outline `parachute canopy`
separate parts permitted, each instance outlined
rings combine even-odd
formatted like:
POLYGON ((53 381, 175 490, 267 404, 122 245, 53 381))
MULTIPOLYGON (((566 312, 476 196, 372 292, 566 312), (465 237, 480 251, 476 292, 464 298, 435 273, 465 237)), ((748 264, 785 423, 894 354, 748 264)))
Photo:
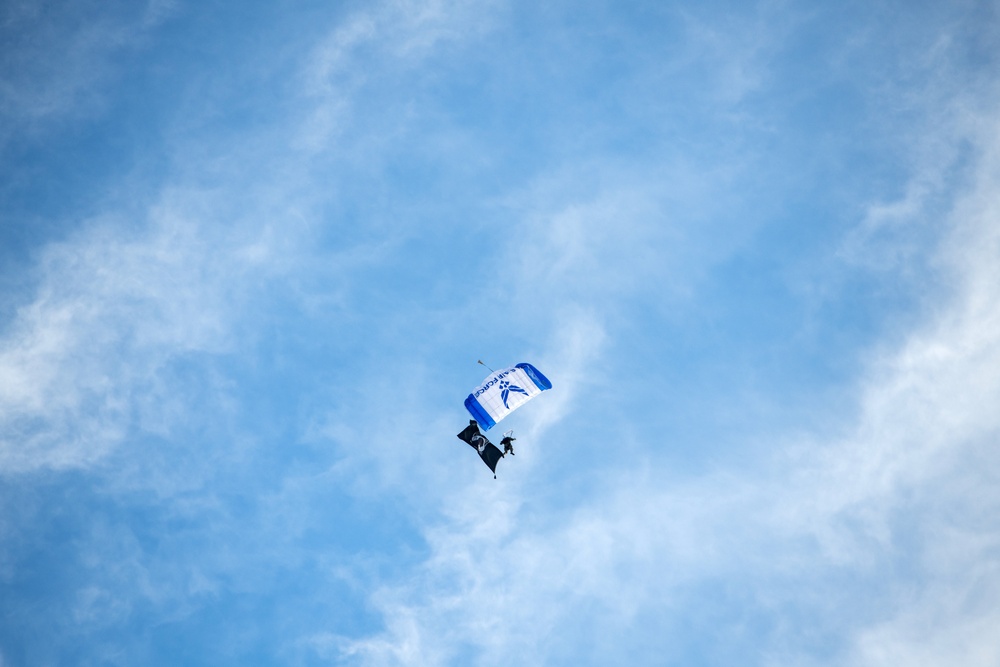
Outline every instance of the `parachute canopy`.
POLYGON ((484 430, 488 430, 513 411, 542 392, 551 388, 551 382, 531 364, 522 363, 494 372, 464 400, 468 411, 484 430))

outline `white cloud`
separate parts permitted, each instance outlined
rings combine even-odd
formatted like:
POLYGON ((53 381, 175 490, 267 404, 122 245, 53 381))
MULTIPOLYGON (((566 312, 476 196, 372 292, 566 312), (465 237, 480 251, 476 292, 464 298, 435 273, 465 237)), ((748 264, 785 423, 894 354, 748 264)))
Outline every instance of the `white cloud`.
POLYGON ((50 120, 87 114, 100 107, 102 89, 107 80, 119 67, 110 61, 115 55, 141 46, 147 35, 172 12, 173 0, 149 0, 144 6, 122 7, 100 3, 25 2, 5 3, 0 13, 0 35, 4 35, 4 64, 0 70, 0 118, 4 119, 0 133, 0 146, 14 136, 33 130, 37 124, 50 120))
MULTIPOLYGON (((381 589, 371 600, 385 615, 385 632, 343 644, 343 656, 362 664, 550 664, 564 660, 606 662, 625 638, 645 643, 667 661, 672 646, 683 645, 685 617, 693 608, 710 619, 717 602, 698 590, 713 585, 744 592, 742 614, 777 617, 775 629, 753 640, 767 662, 824 661, 806 650, 796 616, 803 608, 827 627, 835 647, 826 659, 837 664, 996 664, 1000 646, 990 631, 1000 619, 994 605, 1000 581, 1000 529, 994 509, 1000 506, 994 448, 1000 427, 1000 233, 995 222, 1000 216, 1000 146, 995 122, 970 135, 980 150, 971 187, 955 193, 937 259, 951 285, 946 302, 928 310, 928 320, 893 349, 887 347, 858 385, 858 419, 839 440, 788 445, 754 467, 682 481, 654 464, 617 473, 590 502, 544 516, 535 512, 529 481, 518 488, 519 496, 486 493, 450 512, 448 522, 425 531, 432 553, 408 584, 381 589)), ((590 261, 578 235, 560 236, 557 223, 548 242, 558 250, 555 270, 586 267, 590 261)), ((935 215, 914 205, 914 214, 935 215)))
POLYGON ((588 390, 589 386, 607 379, 596 371, 594 362, 601 357, 606 340, 606 333, 600 321, 590 311, 574 306, 566 306, 558 310, 556 319, 560 322, 550 346, 550 350, 537 361, 551 376, 559 378, 559 388, 545 395, 545 401, 536 401, 531 413, 534 418, 529 423, 528 440, 539 441, 546 430, 564 419, 571 410, 578 392, 588 390))
POLYGON ((133 232, 120 222, 93 221, 77 236, 42 251, 35 294, 19 310, 0 342, 0 464, 8 473, 43 467, 73 467, 95 462, 121 441, 131 427, 164 435, 183 418, 181 405, 187 399, 175 393, 163 371, 169 363, 189 356, 221 354, 233 348, 233 321, 239 311, 244 278, 256 264, 242 246, 253 246, 231 234, 228 245, 218 236, 208 234, 193 215, 168 205, 149 212, 148 224, 133 232))
MULTIPOLYGON (((313 433, 353 452, 325 475, 290 481, 266 503, 267 531, 304 532, 312 495, 295 487, 349 482, 358 496, 388 489, 417 505, 443 496, 445 508, 423 531, 431 554, 402 585, 383 584, 369 600, 385 619, 385 632, 357 639, 324 632, 304 641, 326 656, 369 664, 546 664, 564 657, 608 663, 623 639, 668 653, 688 630, 722 612, 704 588, 720 587, 719 597, 744 595, 745 613, 771 613, 790 626, 792 611, 805 608, 845 633, 853 663, 877 665, 897 660, 993 664, 998 650, 980 634, 998 619, 988 603, 997 588, 997 541, 995 468, 992 445, 1000 427, 995 408, 1000 397, 1000 305, 998 301, 997 146, 991 145, 979 165, 979 184, 953 209, 953 232, 938 259, 953 282, 950 301, 930 310, 931 320, 877 360, 858 388, 859 414, 840 440, 778 448, 774 460, 685 480, 649 460, 616 470, 596 482, 585 500, 568 507, 551 499, 560 490, 538 484, 541 452, 518 449, 518 478, 455 480, 427 449, 446 432, 454 447, 452 414, 426 416, 427 368, 410 367, 396 415, 381 419, 394 368, 362 388, 313 433), (850 585, 838 590, 837 574, 888 581, 868 596, 850 585), (898 558, 924 576, 911 579, 886 569, 898 558)), ((167 369, 177 360, 223 355, 237 348, 248 292, 265 276, 297 269, 303 282, 330 275, 298 261, 299 228, 250 222, 228 233, 211 201, 195 211, 167 195, 134 232, 125 224, 95 222, 79 235, 43 251, 35 292, 0 338, 0 467, 6 472, 89 465, 123 443, 131 429, 166 435, 193 413, 167 369)), ((670 202, 698 179, 679 182, 680 167, 634 185, 609 184, 584 197, 578 189, 543 206, 533 204, 509 257, 523 262, 521 294, 542 293, 546 304, 560 302, 578 284, 600 299, 570 299, 552 314, 559 331, 538 355, 538 364, 557 381, 556 389, 530 412, 526 440, 537 441, 575 413, 614 332, 603 305, 651 278, 664 290, 667 262, 721 257, 739 240, 712 228, 703 235, 718 246, 702 254, 681 243, 668 258, 655 252, 674 231, 663 222, 675 213, 670 202), (656 179, 673 182, 673 194, 664 195, 656 179)), ((464 27, 474 22, 476 5, 391 3, 346 23, 319 52, 313 84, 321 110, 307 137, 323 144, 365 81, 369 47, 406 66, 444 41, 467 38, 464 27)), ((109 580, 80 587, 73 611, 80 622, 128 616, 130 598, 114 596, 122 582, 145 582, 148 556, 134 543, 111 557, 123 566, 109 580)), ((233 555, 225 548, 211 554, 216 564, 177 573, 166 566, 144 596, 188 597, 179 607, 215 590, 233 555)), ((794 628, 784 627, 760 639, 787 664, 802 657, 794 628)), ((925 178, 891 217, 920 215, 930 189, 944 182, 925 178)), ((737 67, 727 75, 737 98, 753 90, 760 79, 737 67)), ((93 535, 92 545, 119 542, 126 532, 93 535)), ((341 287, 326 286, 298 296, 312 302, 341 287)), ((205 517, 210 498, 198 497, 192 514, 205 517)), ((91 567, 106 553, 95 547, 91 567)), ((977 136, 996 136, 990 125, 977 136)), ((692 200, 711 199, 703 189, 692 200)))
MULTIPOLYGON (((316 152, 326 149, 353 126, 355 110, 353 105, 362 90, 371 83, 393 79, 398 89, 406 85, 405 73, 426 78, 427 71, 419 66, 444 43, 469 43, 488 29, 493 3, 472 0, 435 0, 431 2, 417 2, 413 0, 390 0, 354 14, 336 28, 316 49, 304 72, 302 85, 305 93, 316 104, 311 116, 303 126, 298 142, 302 148, 316 152)), ((397 89, 393 103, 401 106, 395 122, 404 122, 405 97, 397 89)), ((372 118, 365 118, 370 134, 372 118)))

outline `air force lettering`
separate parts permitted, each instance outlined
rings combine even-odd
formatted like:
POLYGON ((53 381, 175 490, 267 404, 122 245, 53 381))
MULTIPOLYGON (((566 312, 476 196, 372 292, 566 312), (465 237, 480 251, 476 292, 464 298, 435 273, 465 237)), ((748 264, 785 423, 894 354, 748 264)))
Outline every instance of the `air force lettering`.
POLYGON ((549 380, 531 364, 521 363, 514 366, 497 371, 488 376, 465 400, 465 406, 472 416, 484 430, 488 430, 509 414, 531 399, 552 386, 549 380))

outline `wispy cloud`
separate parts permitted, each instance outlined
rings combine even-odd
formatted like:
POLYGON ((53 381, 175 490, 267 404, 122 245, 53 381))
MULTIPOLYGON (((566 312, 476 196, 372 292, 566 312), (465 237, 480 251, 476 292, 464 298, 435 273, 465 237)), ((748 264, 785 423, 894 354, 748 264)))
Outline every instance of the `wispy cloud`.
MULTIPOLYGON (((405 87, 407 75, 423 79, 433 77, 421 65, 443 42, 469 43, 489 29, 493 2, 470 2, 466 0, 439 0, 423 3, 405 0, 382 2, 351 15, 318 46, 302 78, 304 93, 316 103, 310 119, 304 126, 299 142, 307 150, 318 151, 340 143, 339 139, 357 122, 355 103, 366 88, 397 82, 405 87)), ((405 123, 407 99, 392 95, 396 110, 395 123, 405 123)))
POLYGON ((251 251, 254 240, 229 236, 236 244, 224 251, 192 214, 167 206, 152 208, 135 232, 120 221, 92 221, 78 236, 46 248, 37 271, 37 291, 19 310, 7 328, 0 349, 0 412, 3 431, 0 458, 6 471, 30 470, 40 466, 61 468, 82 465, 98 460, 135 428, 165 436, 183 417, 182 399, 169 384, 168 365, 183 358, 224 353, 233 349, 233 323, 257 255, 251 251))
MULTIPOLYGON (((996 224, 1000 178, 995 123, 964 128, 977 151, 971 178, 950 196, 945 239, 934 255, 953 288, 896 350, 887 348, 857 385, 858 416, 843 437, 828 441, 791 442, 751 467, 682 481, 657 464, 625 469, 588 503, 543 517, 533 513, 530 493, 516 504, 481 497, 490 512, 459 512, 446 524, 425 530, 432 553, 409 584, 381 588, 372 599, 385 616, 385 632, 342 644, 342 655, 362 664, 497 664, 611 660, 627 644, 669 660, 684 660, 685 628, 726 633, 729 645, 740 647, 738 624, 761 624, 753 639, 763 665, 808 660, 837 664, 994 664, 1000 647, 987 630, 999 621, 994 604, 998 571, 995 475, 991 445, 1000 431, 1000 298, 996 259, 1000 254, 996 224), (794 619, 808 617, 820 628, 811 639, 794 619), (816 657, 814 642, 825 647, 826 660, 816 657)), ((578 235, 558 245, 556 270, 572 262, 587 266, 578 235)), ((913 207, 914 216, 936 216, 936 207, 913 207)))
MULTIPOLYGON (((93 660, 133 665, 180 638, 212 658, 364 664, 687 664, 996 663, 997 647, 983 632, 996 624, 997 542, 994 442, 1000 427, 1000 313, 996 193, 1000 188, 995 99, 982 81, 962 99, 948 85, 919 97, 940 53, 879 95, 880 69, 861 83, 844 81, 882 56, 873 21, 770 2, 737 16, 714 6, 687 14, 644 7, 389 1, 333 17, 316 44, 223 40, 218 52, 246 48, 250 65, 209 65, 173 118, 158 128, 166 174, 133 190, 122 179, 65 234, 43 247, 0 339, 0 501, 0 580, 6 624, 0 634, 8 663, 30 654, 54 663, 83 649, 93 660), (841 247, 839 272, 863 271, 904 248, 878 277, 889 285, 925 260, 924 302, 861 353, 867 363, 809 436, 754 409, 792 394, 758 383, 735 408, 730 387, 778 357, 808 394, 814 368, 762 352, 751 328, 791 304, 743 289, 742 282, 829 257, 841 247), (537 363, 556 386, 515 416, 519 449, 495 480, 455 434, 467 419, 460 397, 478 378, 477 354, 537 363), (663 429, 668 395, 699 393, 700 416, 740 409, 744 421, 727 450, 699 431, 663 429), (884 174, 872 159, 911 176, 848 191, 805 256, 784 235, 808 237, 828 200, 801 202, 852 172, 884 174), (865 117, 842 99, 892 102, 900 90, 915 93, 904 106, 924 124, 900 112, 865 117), (731 345, 760 355, 716 379, 696 376, 731 345), (699 339, 733 329, 688 358, 669 337, 699 339), (853 152, 874 134, 877 125, 892 155, 853 152), (22 638, 54 626, 52 647, 22 638), (835 244, 852 215, 860 228, 840 247, 835 244), (833 45, 802 47, 821 32, 833 45), (834 73, 810 67, 829 55, 834 73), (894 142, 923 140, 907 153, 894 142), (615 382, 627 363, 632 383, 615 382)), ((52 27, 78 66, 38 63, 36 84, 15 76, 1 113, 25 126, 61 117, 115 76, 111 58, 134 47, 161 14, 153 6, 81 29, 52 27)), ((795 352, 796 321, 764 343, 795 352)), ((42 15, 24 3, 7 26, 39 25, 42 15)), ((837 330, 855 323, 838 313, 813 325, 837 330)), ((22 64, 42 47, 23 46, 9 62, 22 64)), ((266 41, 300 34, 283 23, 266 41)), ((760 291, 787 288, 782 274, 760 291)))
POLYGON ((0 31, 4 44, 4 56, 0 70, 0 116, 3 120, 0 136, 0 147, 15 136, 35 133, 40 123, 91 114, 102 106, 103 92, 109 80, 120 67, 113 62, 115 56, 141 46, 145 37, 171 13, 173 0, 152 0, 136 7, 115 3, 17 2, 5 3, 0 13, 0 31), (102 5, 96 12, 95 4, 102 5))

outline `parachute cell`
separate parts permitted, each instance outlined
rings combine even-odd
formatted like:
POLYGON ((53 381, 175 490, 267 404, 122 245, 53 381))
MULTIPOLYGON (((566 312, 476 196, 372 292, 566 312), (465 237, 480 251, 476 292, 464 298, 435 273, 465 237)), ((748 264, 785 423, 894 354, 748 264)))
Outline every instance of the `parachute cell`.
POLYGON ((509 414, 542 392, 551 388, 551 382, 531 364, 521 363, 514 366, 494 372, 464 400, 468 411, 484 430, 488 430, 509 414))

